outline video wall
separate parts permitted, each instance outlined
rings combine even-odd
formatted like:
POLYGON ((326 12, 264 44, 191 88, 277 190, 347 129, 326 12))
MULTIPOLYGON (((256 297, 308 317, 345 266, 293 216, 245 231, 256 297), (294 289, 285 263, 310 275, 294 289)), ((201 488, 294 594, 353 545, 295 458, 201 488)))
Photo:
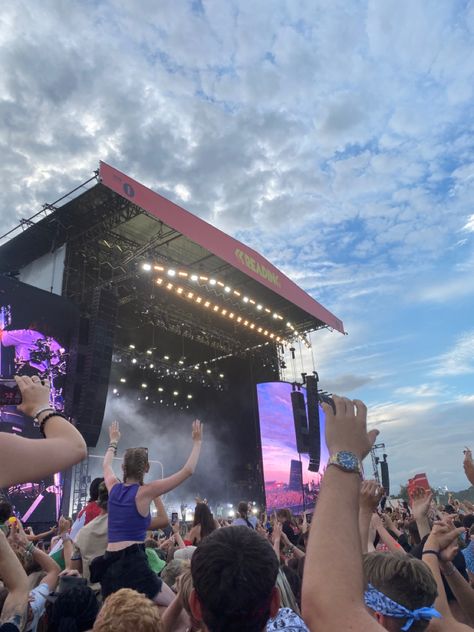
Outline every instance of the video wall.
MULTIPOLYGON (((319 407, 321 453, 319 472, 308 471, 309 459, 308 454, 299 454, 297 450, 295 426, 291 398, 292 384, 285 382, 265 382, 257 385, 257 390, 263 470, 267 512, 289 507, 295 514, 314 509, 321 481, 329 456, 325 440, 325 418, 323 410, 319 407)), ((302 391, 306 400, 306 392, 303 387, 302 391)))
MULTIPOLYGON (((67 379, 75 378, 67 371, 70 343, 78 322, 79 315, 77 307, 61 297, 35 288, 8 277, 0 277, 0 376, 2 380, 11 379, 15 375, 36 375, 49 379, 52 385, 51 405, 60 410, 64 408, 64 391, 67 379)), ((23 521, 32 523, 54 522, 60 513, 62 486, 61 477, 59 473, 44 480, 24 483, 0 491, 15 506, 15 512, 23 521)), ((13 406, 0 404, 0 432, 7 432, 30 438, 40 438, 39 430, 34 427, 32 419, 23 415, 13 406)), ((7 390, 2 384, 0 398, 3 403, 8 401, 7 390)))

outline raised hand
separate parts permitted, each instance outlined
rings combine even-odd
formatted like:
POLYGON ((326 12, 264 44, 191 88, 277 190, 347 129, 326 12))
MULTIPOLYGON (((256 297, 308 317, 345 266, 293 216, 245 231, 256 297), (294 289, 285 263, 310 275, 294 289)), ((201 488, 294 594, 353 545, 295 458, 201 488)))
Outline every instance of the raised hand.
POLYGON ((121 435, 119 428, 119 422, 117 421, 113 421, 109 428, 109 434, 110 442, 113 443, 117 443, 120 441, 121 435))
POLYGON ((200 442, 202 441, 203 431, 203 426, 200 421, 196 419, 193 423, 192 428, 192 436, 193 442, 200 442))
POLYGON ((465 446, 464 453, 464 460, 465 464, 467 462, 472 463, 473 461, 472 452, 470 448, 466 447, 465 446))
POLYGON ((463 527, 457 529, 454 527, 452 519, 447 519, 445 520, 435 522, 432 530, 425 545, 425 549, 432 548, 439 551, 441 556, 446 549, 446 556, 452 550, 452 546, 457 544, 457 540, 460 535, 466 531, 463 527))
POLYGON ((384 494, 384 488, 375 480, 362 481, 360 493, 360 509, 372 513, 378 506, 384 494))
POLYGON ((322 404, 326 417, 326 440, 330 454, 334 454, 340 451, 348 451, 354 453, 361 461, 367 456, 379 433, 378 430, 367 431, 367 409, 364 403, 359 400, 351 400, 337 396, 333 396, 336 413, 327 402, 322 404))
POLYGON ((427 517, 430 510, 433 497, 433 493, 419 487, 414 490, 412 500, 412 512, 416 521, 424 517, 427 517))
POLYGON ((48 380, 42 380, 36 375, 31 377, 27 376, 15 376, 15 380, 18 386, 22 396, 22 403, 18 406, 18 410, 33 418, 40 410, 50 407, 50 385, 48 380))

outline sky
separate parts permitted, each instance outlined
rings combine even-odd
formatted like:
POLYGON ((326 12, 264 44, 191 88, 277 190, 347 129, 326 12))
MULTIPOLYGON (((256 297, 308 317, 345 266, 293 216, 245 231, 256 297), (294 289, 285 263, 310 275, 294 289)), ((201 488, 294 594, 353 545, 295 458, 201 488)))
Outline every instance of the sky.
POLYGON ((324 387, 368 402, 370 423, 378 426, 388 454, 393 490, 417 472, 426 472, 432 485, 461 489, 468 485, 462 470, 462 448, 474 444, 474 162, 474 1, 351 0, 225 0, 143 0, 19 1, 3 5, 0 17, 0 149, 1 223, 6 230, 89 177, 101 158, 259 251, 344 322, 348 336, 324 330, 313 335, 313 356, 324 387))

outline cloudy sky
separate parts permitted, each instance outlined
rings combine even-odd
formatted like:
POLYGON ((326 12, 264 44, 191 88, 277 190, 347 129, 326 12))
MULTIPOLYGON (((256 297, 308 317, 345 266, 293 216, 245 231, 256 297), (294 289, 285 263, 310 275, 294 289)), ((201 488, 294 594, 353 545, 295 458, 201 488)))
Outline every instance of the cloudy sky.
POLYGON ((141 0, 21 1, 4 3, 0 17, 0 171, 2 226, 6 228, 90 176, 102 158, 260 251, 344 321, 349 336, 324 331, 314 336, 314 353, 324 386, 365 399, 386 443, 395 487, 417 471, 427 471, 431 483, 458 489, 466 486, 461 466, 463 445, 474 445, 474 130, 474 1, 352 0, 141 0))

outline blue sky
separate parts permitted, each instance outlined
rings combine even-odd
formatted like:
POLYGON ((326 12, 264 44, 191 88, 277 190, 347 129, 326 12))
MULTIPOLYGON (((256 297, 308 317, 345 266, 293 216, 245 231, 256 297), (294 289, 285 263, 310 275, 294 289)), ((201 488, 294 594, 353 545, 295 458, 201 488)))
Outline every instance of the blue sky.
POLYGON ((462 472, 462 448, 473 445, 474 405, 474 129, 474 6, 473 2, 351 1, 181 1, 21 2, 5 5, 0 18, 0 126, 2 217, 5 228, 88 177, 102 158, 260 251, 344 321, 349 336, 322 331, 313 337, 315 358, 323 386, 365 399, 386 443, 395 487, 417 471, 426 471, 432 483, 458 489, 467 485, 462 472))

